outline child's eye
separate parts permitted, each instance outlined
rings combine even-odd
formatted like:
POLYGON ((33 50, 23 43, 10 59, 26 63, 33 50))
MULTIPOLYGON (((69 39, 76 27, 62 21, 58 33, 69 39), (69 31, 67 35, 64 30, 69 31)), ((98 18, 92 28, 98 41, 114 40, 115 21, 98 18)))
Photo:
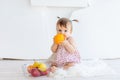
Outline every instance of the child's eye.
POLYGON ((63 30, 58 30, 60 32, 63 30))
POLYGON ((64 31, 67 32, 67 30, 64 31))

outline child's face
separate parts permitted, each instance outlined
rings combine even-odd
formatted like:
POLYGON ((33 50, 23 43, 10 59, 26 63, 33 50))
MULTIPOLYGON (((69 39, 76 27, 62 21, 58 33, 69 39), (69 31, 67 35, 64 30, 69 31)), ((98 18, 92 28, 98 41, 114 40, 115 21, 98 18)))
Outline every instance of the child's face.
POLYGON ((59 33, 63 34, 67 37, 69 37, 71 33, 71 27, 73 27, 69 24, 68 23, 66 28, 62 26, 58 25, 57 26, 57 33, 59 33))

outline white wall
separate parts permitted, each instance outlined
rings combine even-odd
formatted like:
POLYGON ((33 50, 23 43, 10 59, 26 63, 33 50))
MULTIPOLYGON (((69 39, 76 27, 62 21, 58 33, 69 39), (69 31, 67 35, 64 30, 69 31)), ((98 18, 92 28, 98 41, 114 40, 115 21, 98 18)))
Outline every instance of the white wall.
POLYGON ((4 57, 23 58, 48 58, 51 54, 50 47, 52 43, 52 37, 54 36, 55 32, 55 26, 57 18, 57 16, 64 17, 69 17, 72 11, 77 9, 75 8, 53 8, 39 7, 35 7, 31 6, 30 1, 31 0, 0 0, 0 57, 4 57))
MULTIPOLYGON (((0 0, 0 57, 4 57, 25 58, 48 58, 51 54, 50 47, 52 43, 52 38, 55 34, 55 23, 57 19, 56 16, 65 17, 71 17, 70 16, 72 12, 78 8, 57 8, 51 7, 53 8, 39 7, 34 7, 30 5, 30 0, 0 0)), ((96 0, 96 1, 95 5, 85 9, 81 9, 72 14, 75 17, 76 12, 81 12, 80 16, 76 17, 80 19, 79 27, 74 28, 73 35, 78 45, 78 49, 80 50, 82 59, 83 58, 93 58, 97 57, 106 58, 111 58, 120 57, 120 36, 119 38, 120 30, 119 25, 120 17, 120 11, 119 13, 120 7, 119 5, 120 1, 118 0, 96 0)))
POLYGON ((92 6, 88 8, 75 11, 72 15, 71 18, 78 18, 80 22, 79 24, 74 23, 74 35, 76 39, 79 49, 81 53, 81 57, 84 58, 120 58, 120 4, 119 6, 120 2, 119 0, 96 0, 95 5, 92 6))

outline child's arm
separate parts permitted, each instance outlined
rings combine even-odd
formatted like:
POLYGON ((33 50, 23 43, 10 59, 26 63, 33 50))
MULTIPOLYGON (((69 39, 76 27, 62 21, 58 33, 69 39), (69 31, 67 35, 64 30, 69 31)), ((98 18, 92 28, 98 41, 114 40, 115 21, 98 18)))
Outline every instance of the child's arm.
POLYGON ((53 44, 51 48, 52 52, 55 53, 57 51, 58 45, 54 43, 53 44))
POLYGON ((71 53, 73 53, 74 52, 76 47, 75 48, 75 43, 72 37, 68 38, 70 39, 64 41, 63 44, 67 51, 71 53))

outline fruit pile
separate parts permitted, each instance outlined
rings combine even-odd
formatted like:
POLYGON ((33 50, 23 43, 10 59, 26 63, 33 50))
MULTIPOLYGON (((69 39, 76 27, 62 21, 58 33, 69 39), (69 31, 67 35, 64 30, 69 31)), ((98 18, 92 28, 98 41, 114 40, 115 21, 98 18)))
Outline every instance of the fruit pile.
POLYGON ((49 70, 48 70, 46 65, 43 63, 36 61, 31 65, 28 65, 27 67, 27 71, 34 77, 43 76, 47 75, 49 72, 49 70))

